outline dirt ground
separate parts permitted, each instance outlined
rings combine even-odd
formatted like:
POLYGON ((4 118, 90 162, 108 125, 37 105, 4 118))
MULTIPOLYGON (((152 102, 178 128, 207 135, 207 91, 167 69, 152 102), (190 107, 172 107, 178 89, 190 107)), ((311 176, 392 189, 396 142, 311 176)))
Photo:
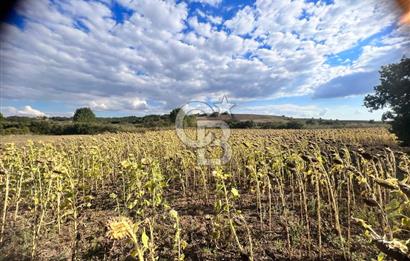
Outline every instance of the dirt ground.
MULTIPOLYGON (((123 260, 132 247, 131 243, 126 240, 116 241, 107 238, 107 220, 111 217, 118 216, 107 192, 97 195, 92 209, 86 209, 80 212, 78 233, 75 241, 77 252, 73 253, 73 247, 71 237, 73 224, 70 220, 62 226, 60 232, 55 229, 46 231, 47 237, 38 237, 38 260, 123 260)), ((291 208, 286 219, 278 214, 278 210, 274 211, 271 225, 266 222, 260 223, 254 195, 242 194, 241 205, 236 206, 242 213, 248 225, 251 235, 255 260, 318 260, 318 254, 316 241, 312 240, 312 251, 301 246, 307 239, 303 226, 298 223, 300 212, 299 208, 291 208), (285 231, 285 221, 291 228, 292 250, 287 249, 285 231)), ((212 222, 215 217, 212 195, 207 200, 198 197, 195 191, 188 191, 185 198, 180 192, 169 190, 166 197, 170 206, 179 213, 181 226, 183 230, 182 237, 188 244, 184 251, 186 260, 248 260, 249 256, 239 253, 231 234, 227 231, 226 240, 214 240, 212 229, 212 222)), ((10 222, 6 229, 6 238, 13 238, 13 243, 3 242, 0 246, 1 251, 0 260, 30 260, 31 239, 27 235, 28 231, 22 228, 29 227, 23 213, 16 221, 10 222)), ((173 247, 172 237, 164 237, 160 235, 172 235, 174 231, 168 216, 157 216, 155 232, 158 242, 156 242, 159 260, 173 260, 171 252, 173 247)), ((334 228, 329 221, 330 217, 322 216, 322 260, 346 260, 335 237, 334 228)), ((350 249, 354 254, 352 260, 370 260, 366 256, 377 256, 378 251, 361 237, 353 236, 355 240, 350 249)), ((248 244, 247 231, 242 227, 238 226, 238 236, 244 245, 248 244)), ((316 220, 311 219, 312 232, 311 237, 315 238, 318 234, 315 230, 316 220)), ((352 235, 358 235, 362 234, 361 227, 352 227, 352 235)), ((286 193, 290 198, 290 190, 286 193)), ((10 210, 10 215, 14 211, 10 210)))

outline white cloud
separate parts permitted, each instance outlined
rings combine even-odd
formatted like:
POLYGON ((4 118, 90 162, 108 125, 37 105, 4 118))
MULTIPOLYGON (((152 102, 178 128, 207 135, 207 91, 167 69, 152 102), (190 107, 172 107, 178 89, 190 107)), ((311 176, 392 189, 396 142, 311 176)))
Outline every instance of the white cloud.
POLYGON ((364 46, 362 55, 348 67, 337 76, 315 89, 314 96, 320 98, 343 97, 351 95, 365 94, 371 92, 375 86, 379 83, 379 74, 378 72, 380 67, 400 60, 404 56, 410 57, 410 40, 406 37, 401 36, 403 33, 400 28, 398 30, 389 35, 390 36, 381 41, 385 44, 381 46, 372 45, 364 46))
POLYGON ((147 102, 144 100, 139 99, 138 97, 130 98, 126 98, 118 97, 120 98, 111 97, 109 98, 102 98, 90 101, 88 105, 88 106, 97 111, 107 111, 126 110, 138 112, 140 110, 144 110, 148 108, 147 102))
POLYGON ((3 114, 6 116, 20 116, 33 117, 37 117, 46 116, 46 114, 40 111, 35 109, 28 105, 27 105, 20 109, 10 106, 1 107, 2 114, 3 114))
POLYGON ((203 4, 207 4, 212 6, 216 6, 221 5, 219 4, 223 1, 221 0, 191 0, 191 2, 198 2, 203 4))
POLYGON ((215 24, 221 24, 223 20, 222 17, 218 16, 215 16, 207 14, 202 11, 198 9, 197 8, 196 12, 198 15, 198 17, 201 17, 206 19, 212 23, 215 24))
POLYGON ((145 29, 158 30, 162 30, 174 33, 181 31, 184 27, 184 21, 187 16, 187 7, 185 3, 181 3, 177 4, 173 1, 152 0, 148 1, 135 1, 121 0, 125 5, 137 12, 132 16, 137 19, 137 16, 139 21, 143 20, 148 27, 145 29))
MULTIPOLYGON (((11 25, 4 25, 4 35, 1 39, 1 58, 3 62, 2 81, 2 99, 31 99, 37 101, 51 100, 75 106, 91 106, 97 110, 132 111, 144 111, 152 108, 151 103, 160 104, 165 111, 191 100, 225 94, 232 98, 247 100, 311 94, 323 87, 331 89, 327 83, 344 76, 366 72, 376 72, 382 64, 397 61, 409 46, 403 25, 375 44, 369 43, 357 60, 335 66, 326 63, 327 57, 356 46, 358 42, 384 30, 395 23, 398 15, 389 9, 389 0, 337 1, 329 6, 320 1, 316 4, 310 2, 281 0, 277 1, 259 0, 252 5, 243 7, 229 20, 225 21, 219 16, 210 12, 201 11, 189 16, 189 3, 172 0, 159 0, 141 1, 119 0, 121 5, 134 12, 118 23, 109 7, 110 2, 70 0, 65 1, 29 0, 17 11, 26 18, 23 30, 11 25)), ((202 3, 225 8, 220 0, 197 0, 202 3)))
POLYGON ((248 6, 238 12, 234 18, 225 22, 225 25, 235 33, 235 34, 242 35, 249 33, 251 33, 254 28, 255 24, 254 23, 255 20, 253 12, 253 8, 252 8, 248 6))

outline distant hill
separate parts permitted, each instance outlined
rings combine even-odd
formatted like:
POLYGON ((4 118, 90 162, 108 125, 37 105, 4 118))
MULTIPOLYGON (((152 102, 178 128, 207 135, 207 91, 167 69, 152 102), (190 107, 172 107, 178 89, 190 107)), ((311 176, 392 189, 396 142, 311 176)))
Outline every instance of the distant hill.
MULTIPOLYGON (((222 120, 228 122, 239 122, 237 123, 252 122, 248 126, 248 128, 287 128, 286 124, 292 123, 289 128, 295 127, 294 123, 300 124, 300 128, 329 128, 346 127, 350 128, 357 127, 386 127, 389 125, 379 121, 353 120, 345 120, 313 118, 294 118, 285 116, 269 115, 247 114, 222 114, 220 115, 214 114, 209 116, 201 115, 202 116, 197 116, 197 120, 222 120)), ((243 127, 243 124, 239 125, 243 127)))
POLYGON ((223 114, 216 117, 214 116, 201 116, 197 118, 200 119, 206 119, 210 120, 214 119, 227 120, 247 121, 262 122, 285 122, 292 119, 290 117, 282 116, 265 115, 249 114, 233 114, 229 115, 225 114, 223 114))

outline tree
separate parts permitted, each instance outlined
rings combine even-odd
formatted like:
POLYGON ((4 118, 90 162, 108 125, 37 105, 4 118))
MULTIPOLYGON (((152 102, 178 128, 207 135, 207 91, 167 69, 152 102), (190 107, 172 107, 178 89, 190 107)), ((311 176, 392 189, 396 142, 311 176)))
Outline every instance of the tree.
MULTIPOLYGON (((194 115, 185 115, 183 121, 183 125, 186 127, 192 127, 196 126, 196 116, 194 115)), ((170 121, 173 123, 175 123, 177 116, 181 109, 182 108, 176 108, 172 110, 169 115, 170 121)))
POLYGON ((375 93, 367 95, 364 100, 364 105, 372 111, 387 108, 389 110, 383 114, 382 120, 392 120, 392 132, 396 134, 398 138, 402 141, 405 146, 410 145, 410 64, 410 58, 403 57, 399 63, 382 66, 380 73, 380 85, 374 87, 375 93))
POLYGON ((0 111, 0 121, 1 123, 4 119, 4 117, 2 113, 0 111))
POLYGON ((177 108, 173 109, 170 113, 170 118, 171 122, 175 123, 176 118, 180 110, 180 108, 177 108))
POLYGON ((73 115, 73 120, 76 122, 92 122, 96 120, 96 117, 92 110, 89 108, 80 108, 76 110, 74 116, 73 115))

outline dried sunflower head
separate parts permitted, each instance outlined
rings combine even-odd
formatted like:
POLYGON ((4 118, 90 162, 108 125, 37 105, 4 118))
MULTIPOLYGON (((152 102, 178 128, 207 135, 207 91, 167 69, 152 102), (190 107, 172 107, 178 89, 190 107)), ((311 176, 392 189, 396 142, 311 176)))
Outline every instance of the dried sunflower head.
POLYGON ((133 232, 133 224, 129 218, 121 216, 108 222, 108 229, 109 227, 108 236, 109 236, 114 239, 122 239, 130 236, 133 232))

